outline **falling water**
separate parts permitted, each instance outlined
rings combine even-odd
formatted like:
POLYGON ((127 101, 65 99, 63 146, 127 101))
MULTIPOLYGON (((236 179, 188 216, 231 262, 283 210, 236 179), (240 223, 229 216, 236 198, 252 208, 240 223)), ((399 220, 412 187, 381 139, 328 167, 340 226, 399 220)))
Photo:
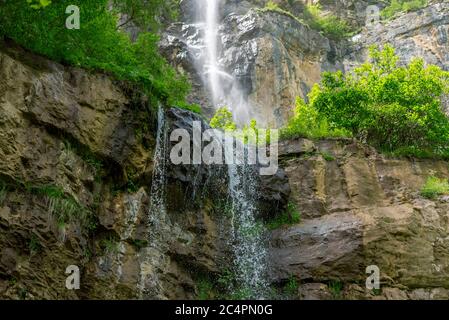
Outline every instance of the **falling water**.
POLYGON ((167 161, 166 157, 167 151, 167 143, 168 129, 165 123, 165 114, 163 108, 159 106, 158 113, 158 123, 156 149, 153 160, 154 166, 152 179, 152 183, 150 191, 151 196, 149 208, 149 224, 157 230, 157 226, 161 224, 161 222, 165 221, 167 216, 166 213, 165 198, 166 182, 167 176, 166 171, 167 161))
POLYGON ((208 76, 208 82, 212 98, 214 105, 218 104, 219 94, 219 72, 217 58, 217 47, 218 27, 217 22, 218 18, 218 14, 217 1, 213 0, 204 0, 206 8, 206 24, 204 41, 206 45, 207 51, 207 62, 205 71, 208 76))
MULTIPOLYGON (((233 211, 233 241, 232 246, 235 258, 234 264, 235 270, 235 276, 238 287, 233 289, 238 290, 239 297, 256 298, 260 299, 264 298, 268 286, 266 274, 267 270, 267 252, 263 235, 263 226, 256 221, 256 201, 255 197, 257 184, 257 174, 254 167, 248 165, 242 160, 240 164, 232 164, 228 165, 229 190, 233 211)), ((220 50, 221 46, 219 34, 219 11, 221 0, 196 0, 200 14, 200 20, 198 25, 203 25, 204 42, 204 51, 199 68, 204 74, 203 80, 210 93, 215 107, 226 106, 231 109, 236 119, 244 123, 249 121, 250 108, 244 97, 237 80, 220 66, 220 50)), ((229 154, 232 150, 225 148, 228 157, 235 157, 235 154, 229 154)))
POLYGON ((261 299, 265 298, 268 286, 267 275, 267 253, 264 236, 264 227, 262 223, 256 221, 255 216, 257 212, 256 204, 257 182, 257 172, 255 167, 245 164, 240 165, 236 164, 228 166, 229 186, 229 190, 232 201, 234 234, 234 241, 233 246, 235 258, 235 262, 236 280, 239 285, 239 295, 246 298, 261 299))
POLYGON ((199 13, 196 28, 200 29, 199 33, 203 37, 200 45, 195 44, 190 47, 193 55, 197 57, 196 67, 205 85, 209 90, 212 102, 215 109, 225 106, 231 109, 234 116, 235 121, 240 124, 244 124, 249 122, 252 115, 250 110, 253 110, 249 104, 248 100, 236 78, 223 68, 220 58, 222 55, 220 48, 222 48, 221 38, 219 32, 219 11, 222 0, 196 0, 196 5, 199 13))

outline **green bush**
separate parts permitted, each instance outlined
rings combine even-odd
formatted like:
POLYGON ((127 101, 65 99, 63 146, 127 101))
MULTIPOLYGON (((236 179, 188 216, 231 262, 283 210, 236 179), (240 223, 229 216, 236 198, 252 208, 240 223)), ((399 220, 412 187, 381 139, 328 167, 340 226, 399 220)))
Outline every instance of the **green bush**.
POLYGON ((398 65, 398 58, 391 46, 386 45, 382 51, 372 46, 370 53, 370 60, 354 70, 354 72, 345 75, 341 72, 331 73, 324 73, 320 84, 314 86, 309 96, 310 101, 308 108, 317 111, 319 116, 326 119, 330 129, 345 129, 361 140, 369 143, 383 151, 392 152, 399 150, 404 154, 409 150, 420 150, 426 154, 445 157, 449 155, 449 122, 441 107, 441 98, 444 94, 449 92, 449 73, 436 66, 431 65, 425 66, 423 60, 416 58, 412 60, 408 66, 402 67, 398 65))
POLYGON ((338 128, 331 128, 326 117, 321 114, 310 104, 306 104, 301 98, 297 98, 295 107, 294 116, 290 118, 286 126, 280 130, 280 139, 291 139, 301 137, 315 139, 330 137, 346 137, 351 135, 349 131, 338 128))
POLYGON ((222 129, 228 131, 234 131, 238 128, 237 127, 233 119, 233 116, 231 111, 226 107, 220 107, 216 112, 210 121, 210 126, 213 128, 222 129))
POLYGON ((395 15, 400 12, 406 12, 419 9, 424 7, 428 5, 428 1, 426 0, 392 0, 390 4, 381 12, 381 16, 386 19, 392 18, 395 15))
MULTIPOLYGON (((114 74, 118 80, 125 80, 138 85, 146 93, 152 98, 167 104, 186 107, 185 97, 189 89, 189 85, 185 77, 178 75, 159 54, 157 45, 158 37, 154 34, 146 32, 141 34, 136 42, 132 43, 128 36, 117 28, 118 17, 117 12, 108 10, 108 0, 59 0, 37 10, 31 7, 24 1, 8 1, 0 6, 0 15, 2 19, 0 26, 0 37, 7 37, 12 39, 20 45, 32 51, 45 56, 53 60, 89 69, 105 71, 114 74), (70 30, 65 27, 65 21, 68 16, 65 12, 67 5, 77 5, 80 9, 81 28, 77 30, 70 30)), ((129 8, 123 3, 123 9, 129 8)))
POLYGON ((440 179, 434 176, 430 176, 427 180, 425 184, 421 190, 421 195, 427 198, 431 199, 435 199, 437 196, 449 194, 449 183, 447 179, 440 179))

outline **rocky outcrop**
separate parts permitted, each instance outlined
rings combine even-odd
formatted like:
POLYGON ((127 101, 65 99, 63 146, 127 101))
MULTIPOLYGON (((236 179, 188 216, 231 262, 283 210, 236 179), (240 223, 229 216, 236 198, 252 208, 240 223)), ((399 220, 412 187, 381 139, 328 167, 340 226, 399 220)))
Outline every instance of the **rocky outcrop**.
POLYGON ((442 1, 435 1, 430 6, 417 11, 400 14, 392 20, 372 25, 363 29, 361 33, 353 38, 353 45, 348 53, 344 58, 345 70, 349 71, 355 64, 365 60, 369 46, 390 43, 395 49, 400 58, 402 63, 407 63, 414 57, 422 57, 426 63, 438 65, 445 70, 449 70, 449 57, 448 53, 449 45, 448 35, 449 29, 449 3, 442 1))
MULTIPOLYGON (((75 68, 66 67, 26 52, 10 43, 2 43, 0 51, 0 159, 0 297, 18 299, 142 298, 175 299, 196 297, 198 278, 205 274, 212 275, 218 273, 228 262, 226 244, 226 221, 222 222, 222 215, 213 204, 209 193, 203 192, 206 184, 197 185, 172 173, 167 181, 168 207, 155 226, 152 219, 150 192, 157 123, 154 110, 139 93, 130 91, 125 84, 116 82, 106 75, 91 73, 75 68), (66 268, 71 265, 79 266, 81 274, 81 290, 66 290, 66 268)), ((168 125, 175 126, 175 121, 168 121, 168 125)))
POLYGON ((275 263, 273 277, 279 281, 286 280, 293 276, 305 283, 300 290, 300 297, 309 299, 334 297, 335 283, 339 283, 338 292, 342 298, 385 298, 389 299, 404 298, 414 299, 447 298, 449 286, 449 273, 448 210, 447 197, 441 197, 433 201, 420 196, 420 190, 429 176, 434 175, 444 178, 449 176, 448 164, 444 161, 395 159, 383 156, 368 148, 349 140, 328 140, 314 143, 314 153, 300 152, 298 146, 310 146, 313 142, 300 140, 291 142, 291 146, 282 148, 283 166, 289 178, 292 191, 291 199, 301 213, 303 219, 300 224, 275 230, 272 234, 271 249, 272 259, 275 263), (382 292, 375 293, 365 289, 366 267, 376 265, 380 270, 382 292))

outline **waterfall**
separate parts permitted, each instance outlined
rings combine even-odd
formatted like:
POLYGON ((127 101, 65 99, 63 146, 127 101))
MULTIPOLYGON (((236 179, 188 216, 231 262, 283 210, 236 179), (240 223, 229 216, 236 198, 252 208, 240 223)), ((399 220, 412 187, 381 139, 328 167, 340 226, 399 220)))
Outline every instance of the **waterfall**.
MULTIPOLYGON (((232 215, 233 237, 231 245, 234 253, 234 266, 235 282, 238 284, 236 288, 232 288, 234 295, 239 298, 246 298, 261 299, 265 298, 268 285, 267 276, 267 251, 264 239, 264 228, 262 224, 257 222, 255 216, 257 212, 256 203, 257 172, 254 167, 247 165, 245 161, 240 161, 241 164, 228 164, 229 192, 232 204, 232 215)), ((222 0, 196 0, 199 17, 198 26, 202 26, 204 32, 199 32, 203 37, 203 49, 196 67, 201 75, 202 72, 204 85, 208 88, 215 108, 226 106, 231 109, 237 123, 248 123, 250 119, 250 107, 247 102, 236 78, 224 70, 220 63, 222 45, 219 30, 219 11, 222 0)), ((237 155, 228 153, 235 151, 225 148, 226 156, 233 158, 237 155)), ((240 143, 240 141, 233 141, 232 143, 240 143)), ((236 139, 228 137, 227 139, 236 139)))
POLYGON ((214 109, 217 109, 223 106, 230 108, 234 116, 234 120, 239 124, 244 124, 248 123, 253 115, 252 112, 253 108, 249 104, 247 97, 244 93, 238 80, 231 73, 226 71, 221 62, 223 55, 221 49, 223 46, 219 32, 220 26, 219 22, 220 18, 220 7, 223 0, 195 0, 198 16, 198 20, 195 26, 201 35, 200 44, 191 44, 190 49, 193 55, 197 57, 196 66, 197 71, 201 75, 204 86, 208 88, 214 109))
POLYGON ((156 148, 153 160, 154 166, 150 194, 151 196, 149 208, 149 224, 156 227, 163 221, 165 221, 166 217, 165 195, 167 174, 166 173, 167 159, 166 161, 167 147, 167 143, 168 129, 165 123, 165 115, 163 107, 159 106, 158 111, 158 122, 156 148))
POLYGON ((237 289, 237 297, 257 299, 262 299, 266 297, 268 287, 267 274, 268 258, 265 240, 265 228, 261 222, 257 222, 255 216, 257 212, 256 201, 255 197, 257 192, 257 168, 249 165, 245 164, 228 165, 229 187, 229 191, 232 204, 233 218, 232 225, 234 226, 233 235, 233 248, 235 259, 235 272, 236 282, 240 285, 237 289))

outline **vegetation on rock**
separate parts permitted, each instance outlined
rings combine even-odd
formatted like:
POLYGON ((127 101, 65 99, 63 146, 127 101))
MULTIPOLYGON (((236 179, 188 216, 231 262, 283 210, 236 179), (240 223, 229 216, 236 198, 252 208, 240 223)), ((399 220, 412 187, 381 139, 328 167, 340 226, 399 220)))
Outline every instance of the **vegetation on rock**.
POLYGON ((403 155, 428 155, 442 157, 449 157, 449 121, 442 109, 442 95, 449 93, 449 73, 433 65, 425 66, 423 59, 415 58, 406 66, 399 66, 393 47, 387 45, 381 50, 372 46, 370 50, 370 61, 363 64, 351 73, 344 74, 340 71, 334 73, 324 72, 322 82, 314 86, 310 94, 308 104, 298 103, 296 114, 284 130, 284 136, 289 137, 296 134, 314 137, 324 136, 330 132, 349 132, 360 140, 365 141, 382 151, 389 152, 399 152, 403 155))
POLYGON ((331 14, 323 14, 320 4, 309 4, 304 7, 304 10, 301 16, 297 16, 293 14, 285 8, 272 1, 268 1, 264 8, 260 9, 261 12, 276 12, 290 17, 296 20, 302 24, 304 24, 315 30, 322 32, 327 37, 338 40, 348 37, 352 34, 349 24, 341 18, 331 14))
POLYGON ((118 28, 119 10, 133 17, 135 22, 143 27, 154 29, 160 19, 158 13, 162 12, 171 3, 159 0, 145 1, 115 1, 117 6, 114 10, 108 10, 108 0, 92 0, 74 1, 62 0, 50 4, 49 1, 31 6, 22 1, 9 1, 0 7, 0 13, 2 20, 0 27, 0 37, 11 38, 20 45, 36 53, 44 55, 53 60, 89 69, 105 71, 111 73, 119 79, 128 81, 136 85, 144 91, 149 97, 167 104, 190 108, 185 101, 185 97, 191 87, 185 77, 178 74, 159 53, 157 44, 160 37, 150 32, 142 32, 135 43, 130 40, 129 36, 118 28), (70 5, 77 5, 80 9, 80 30, 71 30, 66 28, 65 22, 67 18, 66 9, 70 5))
POLYGON ((397 13, 402 12, 408 12, 410 11, 419 9, 424 7, 428 5, 428 0, 392 0, 390 4, 381 12, 381 16, 386 19, 389 19, 395 16, 397 13))
POLYGON ((290 202, 287 207, 287 210, 281 214, 275 217, 266 223, 266 227, 270 230, 274 230, 279 228, 285 226, 296 224, 300 222, 301 220, 301 215, 294 204, 290 202))
POLYGON ((447 179, 438 179, 440 178, 434 176, 430 176, 421 190, 421 195, 427 198, 431 199, 435 199, 437 196, 449 194, 449 183, 447 179))

